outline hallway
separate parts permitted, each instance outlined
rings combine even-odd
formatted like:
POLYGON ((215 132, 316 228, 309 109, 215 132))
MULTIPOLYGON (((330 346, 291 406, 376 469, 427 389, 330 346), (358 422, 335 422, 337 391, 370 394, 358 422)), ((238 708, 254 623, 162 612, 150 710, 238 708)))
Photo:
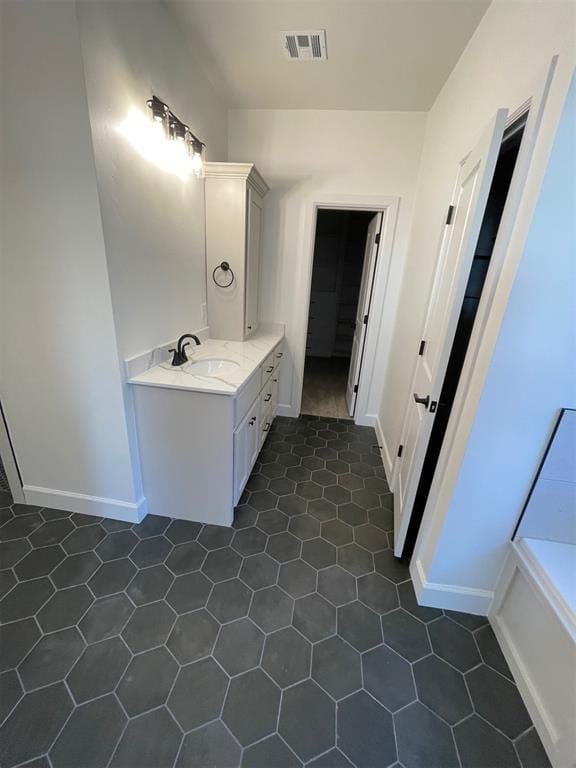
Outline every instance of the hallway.
POLYGON ((330 358, 316 357, 306 357, 301 408, 301 414, 337 418, 349 418, 345 398, 350 359, 335 357, 330 358))

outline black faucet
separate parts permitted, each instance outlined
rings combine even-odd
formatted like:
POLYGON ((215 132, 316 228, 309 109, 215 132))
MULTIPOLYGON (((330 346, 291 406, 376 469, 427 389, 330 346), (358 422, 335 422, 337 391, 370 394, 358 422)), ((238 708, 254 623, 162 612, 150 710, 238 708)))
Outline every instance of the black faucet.
POLYGON ((168 351, 174 355, 171 364, 173 366, 180 366, 189 361, 185 350, 186 345, 188 347, 190 342, 181 343, 188 338, 193 339, 196 345, 200 345, 201 343, 199 339, 196 335, 187 333, 181 336, 178 341, 176 349, 169 349, 168 351))

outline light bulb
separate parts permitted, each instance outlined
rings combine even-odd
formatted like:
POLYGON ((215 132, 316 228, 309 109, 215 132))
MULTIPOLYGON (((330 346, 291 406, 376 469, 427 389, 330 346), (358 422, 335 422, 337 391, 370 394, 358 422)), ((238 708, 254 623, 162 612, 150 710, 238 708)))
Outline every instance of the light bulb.
POLYGON ((203 146, 202 142, 194 137, 193 138, 191 147, 192 151, 192 158, 191 162, 192 166, 192 171, 196 177, 201 177, 203 174, 203 160, 202 156, 203 146))
POLYGON ((162 123, 164 120, 168 110, 167 105, 162 102, 155 96, 147 101, 147 105, 152 112, 153 119, 155 122, 162 123))
POLYGON ((141 156, 164 171, 175 175, 184 180, 191 174, 191 162, 184 143, 169 140, 166 136, 163 123, 148 120, 140 111, 134 109, 130 111, 125 120, 118 126, 118 130, 141 156))
POLYGON ((192 168, 193 172, 196 177, 201 177, 203 170, 203 164, 201 152, 194 151, 192 158, 192 168))
POLYGON ((131 109, 124 121, 118 126, 118 130, 141 156, 164 171, 175 175, 185 180, 192 174, 203 177, 203 162, 202 155, 204 144, 190 133, 189 128, 170 113, 167 106, 154 97, 146 103, 152 112, 153 121, 137 109, 131 109), (168 126, 168 119, 157 119, 163 110, 163 115, 171 118, 168 126))

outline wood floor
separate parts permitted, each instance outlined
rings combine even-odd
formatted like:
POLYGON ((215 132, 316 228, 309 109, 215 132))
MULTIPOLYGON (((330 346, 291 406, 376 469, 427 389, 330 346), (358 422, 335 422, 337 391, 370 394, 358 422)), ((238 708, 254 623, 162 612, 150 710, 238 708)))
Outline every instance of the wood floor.
POLYGON ((342 418, 350 417, 347 408, 345 398, 346 386, 350 362, 349 358, 332 358, 306 357, 301 413, 322 416, 342 418))

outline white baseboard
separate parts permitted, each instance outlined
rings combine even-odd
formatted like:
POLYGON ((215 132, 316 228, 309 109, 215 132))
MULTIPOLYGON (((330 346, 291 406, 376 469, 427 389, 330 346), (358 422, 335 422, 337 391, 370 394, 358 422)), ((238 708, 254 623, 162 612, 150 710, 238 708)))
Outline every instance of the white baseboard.
POLYGON ((371 414, 365 414, 363 415, 358 415, 355 419, 355 423, 360 426, 368 426, 372 427, 376 429, 376 423, 377 417, 371 414))
POLYGON ((299 414, 298 414, 296 410, 292 405, 288 404, 278 404, 277 407, 276 415, 294 418, 297 418, 299 414))
POLYGON ((127 522, 139 522, 147 515, 147 505, 146 500, 143 496, 137 503, 68 492, 45 488, 25 485, 23 489, 27 504, 58 509, 92 516, 105 517, 127 522))
POLYGON ((385 438, 379 418, 375 415, 374 420, 374 427, 377 436, 378 442, 381 447, 380 451, 383 464, 388 482, 391 488, 393 469, 393 463, 389 447, 385 438))
POLYGON ((429 582, 426 578, 421 561, 413 559, 410 565, 410 570, 418 603, 427 606, 459 611, 479 615, 487 615, 493 600, 494 595, 492 591, 459 586, 458 585, 429 582))

